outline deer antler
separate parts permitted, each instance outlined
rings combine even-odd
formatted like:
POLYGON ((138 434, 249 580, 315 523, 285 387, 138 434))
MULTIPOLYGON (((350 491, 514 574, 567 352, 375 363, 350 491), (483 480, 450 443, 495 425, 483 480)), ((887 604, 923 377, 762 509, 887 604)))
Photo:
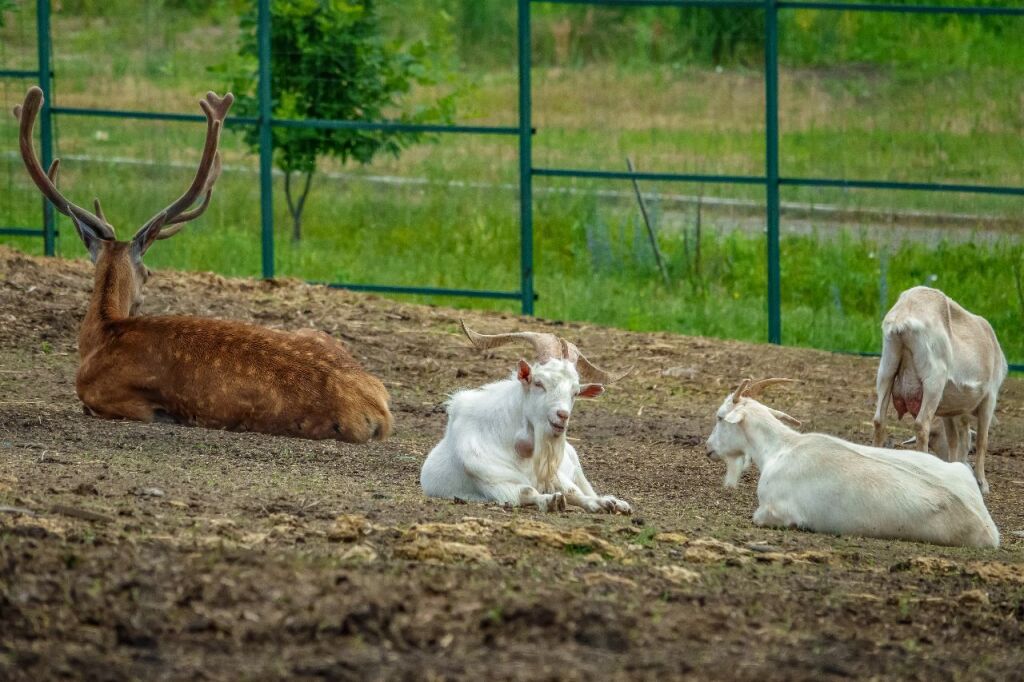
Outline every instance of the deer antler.
POLYGON ((631 373, 631 369, 619 375, 613 375, 591 363, 579 350, 577 346, 553 334, 533 332, 516 332, 490 335, 480 334, 468 328, 464 321, 460 320, 461 328, 477 349, 489 349, 519 340, 531 344, 537 354, 537 360, 541 363, 553 358, 564 359, 574 363, 582 381, 590 383, 612 383, 621 379, 631 373))
POLYGON ((220 133, 226 116, 234 100, 233 94, 228 93, 223 97, 218 97, 214 92, 208 92, 200 105, 207 118, 207 132, 202 156, 195 176, 190 186, 181 196, 152 218, 139 230, 138 235, 157 224, 162 226, 156 239, 164 239, 174 236, 183 228, 184 224, 202 215, 210 203, 213 186, 221 173, 221 161, 218 148, 220 133), (200 205, 187 211, 194 204, 201 194, 203 199, 200 205))
POLYGON ((22 105, 14 107, 13 114, 20 121, 19 134, 19 145, 22 159, 31 178, 39 190, 54 206, 59 212, 72 218, 78 223, 91 227, 101 239, 112 240, 116 238, 113 228, 105 221, 97 198, 95 204, 98 215, 92 213, 68 200, 57 188, 57 182, 60 160, 54 159, 48 171, 44 172, 32 143, 32 135, 35 121, 43 103, 43 92, 39 87, 33 86, 28 90, 22 105))

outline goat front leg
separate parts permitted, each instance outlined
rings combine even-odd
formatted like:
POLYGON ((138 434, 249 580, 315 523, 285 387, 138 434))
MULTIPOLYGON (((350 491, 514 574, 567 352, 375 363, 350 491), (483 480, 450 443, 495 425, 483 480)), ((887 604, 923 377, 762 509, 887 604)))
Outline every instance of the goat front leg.
POLYGON ((623 514, 628 515, 632 514, 632 509, 629 504, 611 495, 597 496, 584 495, 576 486, 570 484, 565 491, 565 498, 568 504, 582 508, 588 512, 595 513, 623 514))
POLYGON ((890 402, 893 383, 899 368, 900 356, 900 349, 896 346, 900 343, 895 339, 886 339, 883 345, 883 350, 876 381, 877 402, 873 422, 874 431, 872 444, 876 447, 882 447, 886 437, 885 426, 885 415, 890 402))
POLYGON ((569 504, 582 508, 591 513, 609 513, 632 514, 632 507, 624 501, 610 495, 598 495, 585 476, 579 463, 578 455, 573 447, 567 445, 566 452, 566 460, 558 475, 558 483, 569 504))
POLYGON ((566 496, 560 492, 548 493, 541 493, 532 485, 526 477, 513 470, 499 472, 489 471, 486 476, 482 476, 478 473, 468 472, 475 481, 476 487, 483 498, 511 506, 533 506, 544 512, 564 511, 566 507, 566 496))
MULTIPOLYGON (((985 473, 985 457, 987 453, 989 430, 995 407, 995 400, 990 396, 985 398, 979 406, 977 412, 978 423, 974 471, 983 495, 988 495, 989 487, 985 473)), ((969 438, 969 428, 967 437, 969 438)))
POLYGON ((520 506, 534 506, 543 512, 566 511, 567 497, 560 492, 550 493, 541 493, 531 486, 524 486, 519 490, 520 506))
POLYGON ((942 395, 945 380, 940 377, 931 377, 922 381, 922 395, 920 407, 915 422, 916 449, 925 453, 930 452, 930 441, 932 426, 942 395))

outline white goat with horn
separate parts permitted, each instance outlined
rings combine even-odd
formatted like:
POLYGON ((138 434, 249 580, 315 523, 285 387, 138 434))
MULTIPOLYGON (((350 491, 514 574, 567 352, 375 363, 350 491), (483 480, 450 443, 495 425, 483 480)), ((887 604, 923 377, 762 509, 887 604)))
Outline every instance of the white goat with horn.
POLYGON ((597 398, 604 390, 603 384, 620 380, 590 363, 576 346, 550 333, 521 332, 491 335, 478 334, 462 324, 462 329, 476 348, 487 349, 517 341, 527 342, 535 349, 538 358, 533 366, 521 358, 517 370, 510 378, 453 394, 447 404, 449 418, 444 437, 428 456, 421 470, 421 486, 427 496, 482 501, 494 501, 517 506, 535 506, 544 511, 564 510, 567 504, 592 512, 631 513, 631 505, 610 495, 598 496, 584 474, 575 448, 566 442, 566 432, 575 398, 597 398))
POLYGON ((725 460, 727 468, 725 486, 734 487, 751 459, 760 472, 757 489, 758 505, 752 520, 758 526, 797 527, 817 532, 921 541, 953 546, 998 547, 1000 538, 969 467, 959 462, 948 462, 906 451, 867 447, 822 434, 802 434, 790 427, 801 423, 788 415, 766 406, 754 399, 769 385, 792 380, 768 379, 753 383, 746 379, 724 401, 716 413, 716 424, 707 442, 709 457, 725 460))
POLYGON ((940 291, 926 287, 914 287, 902 293, 883 321, 883 348, 876 381, 877 401, 874 419, 874 446, 881 446, 885 439, 885 415, 891 398, 900 419, 907 411, 914 417, 916 448, 925 452, 931 450, 948 461, 967 462, 970 442, 969 417, 977 418, 975 473, 983 494, 990 492, 984 469, 989 432, 1000 388, 1007 375, 1008 365, 991 325, 983 318, 968 311, 940 291), (942 428, 938 427, 937 417, 941 419, 942 428))

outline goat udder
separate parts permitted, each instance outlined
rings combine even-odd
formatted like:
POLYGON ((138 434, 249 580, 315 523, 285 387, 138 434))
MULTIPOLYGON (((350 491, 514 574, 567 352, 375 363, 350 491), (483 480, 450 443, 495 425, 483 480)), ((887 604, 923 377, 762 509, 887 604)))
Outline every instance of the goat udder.
POLYGON ((899 418, 902 418, 904 414, 909 413, 916 419, 920 411, 923 397, 922 391, 905 396, 896 394, 893 395, 893 403, 899 418))
POLYGON ((892 389, 892 399, 899 418, 908 412, 916 419, 920 410, 923 398, 923 387, 915 372, 912 370, 899 372, 894 379, 892 389))

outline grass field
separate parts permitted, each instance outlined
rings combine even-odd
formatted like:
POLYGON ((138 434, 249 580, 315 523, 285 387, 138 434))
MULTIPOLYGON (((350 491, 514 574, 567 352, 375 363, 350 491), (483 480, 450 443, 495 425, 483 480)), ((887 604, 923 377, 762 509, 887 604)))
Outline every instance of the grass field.
MULTIPOLYGON (((954 194, 848 191, 787 188, 782 199, 797 204, 832 204, 840 212, 788 212, 783 223, 783 330, 786 343, 859 351, 877 350, 879 318, 902 288, 933 283, 993 322, 1010 359, 1024 360, 1024 339, 1017 334, 1024 311, 1019 233, 1024 200, 954 194), (910 211, 963 215, 959 218, 910 218, 910 211), (855 209, 877 211, 865 217, 842 212, 855 209)), ((670 198, 678 194, 761 202, 763 189, 738 186, 694 186, 647 183, 672 284, 662 284, 628 183, 536 180, 537 313, 543 317, 594 321, 639 330, 659 329, 751 340, 765 339, 765 244, 757 208, 734 211, 705 206, 697 264, 694 203, 670 198)), ((398 159, 384 159, 366 168, 343 168, 327 160, 308 203, 303 243, 290 243, 282 192, 275 197, 277 273, 316 280, 515 290, 519 279, 516 139, 459 136, 417 145, 398 159)), ((1024 74, 1019 65, 991 65, 922 71, 853 64, 844 67, 786 68, 781 81, 782 174, 1024 186, 1024 74)), ((673 64, 538 66, 534 72, 535 165, 623 170, 627 155, 644 171, 762 174, 764 85, 757 70, 673 64)), ((144 40, 122 21, 55 14, 55 63, 57 97, 62 105, 193 112, 198 95, 225 80, 207 71, 233 51, 233 21, 200 24, 182 15, 148 10, 141 23, 160 27, 144 40)), ((127 233, 176 196, 187 184, 202 139, 199 126, 61 116, 56 121, 63 187, 81 202, 99 194, 114 224, 127 233)), ((259 201, 255 159, 230 132, 224 140, 227 167, 208 215, 146 258, 153 268, 200 269, 235 275, 259 275, 259 201)), ((459 123, 514 124, 517 86, 513 70, 465 71, 459 75, 459 123)), ((17 158, 14 119, 0 117, 0 224, 37 225, 39 203, 17 158)), ((32 28, 23 15, 0 32, 3 67, 24 67, 33 59, 32 28)), ((61 255, 80 257, 85 253, 62 219, 61 255)), ((0 81, 4 108, 21 100, 24 82, 0 81)), ((453 303, 516 310, 515 302, 448 301, 453 303)), ((40 241, 4 237, 2 241, 39 253, 40 241)))

